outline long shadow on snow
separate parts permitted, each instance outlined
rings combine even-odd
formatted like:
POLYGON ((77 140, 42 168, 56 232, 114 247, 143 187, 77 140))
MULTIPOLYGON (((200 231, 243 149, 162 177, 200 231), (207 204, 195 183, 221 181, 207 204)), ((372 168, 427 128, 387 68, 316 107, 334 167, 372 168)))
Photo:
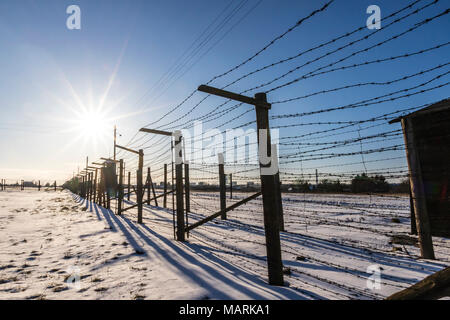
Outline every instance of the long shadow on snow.
MULTIPOLYGON (((334 243, 330 241, 319 239, 313 237, 300 234, 285 233, 281 233, 281 240, 285 242, 289 242, 307 247, 313 249, 317 248, 329 250, 347 255, 351 255, 366 260, 375 261, 381 264, 387 265, 398 268, 406 268, 397 264, 400 263, 408 263, 415 271, 426 274, 435 272, 446 266, 437 263, 429 262, 424 263, 418 262, 411 259, 400 257, 388 256, 381 253, 375 252, 368 253, 368 250, 349 247, 341 244, 334 243)), ((226 230, 232 225, 234 228, 244 230, 258 235, 264 238, 264 230, 260 227, 243 223, 242 222, 231 219, 224 223, 209 224, 210 227, 226 230)), ((417 281, 416 279, 388 276, 393 280, 398 280, 402 282, 413 283, 417 281)), ((358 272, 362 275, 367 276, 369 275, 363 272, 358 272)))
MULTIPOLYGON (((152 230, 147 225, 141 225, 145 230, 153 236, 158 239, 175 252, 175 253, 186 261, 200 267, 202 269, 215 279, 220 281, 226 285, 237 289, 246 294, 252 299, 264 299, 263 296, 250 290, 248 286, 244 286, 239 282, 230 283, 231 279, 224 276, 214 268, 207 265, 198 259, 184 251, 180 246, 176 245, 171 241, 152 230)), ((145 241, 151 246, 168 262, 194 281, 204 287, 210 292, 215 294, 221 299, 233 299, 233 298, 211 286, 210 284, 200 277, 194 272, 172 257, 166 250, 162 250, 157 244, 146 235, 133 223, 128 218, 121 217, 129 226, 134 231, 145 241)), ((202 250, 200 246, 185 242, 182 245, 191 249, 198 255, 201 253, 204 257, 225 269, 228 269, 228 272, 241 279, 251 279, 252 286, 265 284, 255 276, 240 269, 223 260, 218 258, 207 251, 202 250)), ((282 290, 286 298, 286 294, 292 298, 304 298, 292 290, 286 289, 282 290)))
MULTIPOLYGON (((142 227, 151 235, 158 239, 175 252, 180 257, 186 261, 201 268, 213 278, 246 294, 252 299, 264 299, 264 296, 255 292, 251 291, 250 287, 258 286, 260 290, 264 290, 268 292, 270 290, 264 288, 265 283, 255 275, 246 272, 215 256, 197 244, 183 243, 182 245, 189 249, 194 253, 206 259, 219 266, 223 269, 227 269, 229 273, 239 278, 239 282, 235 281, 230 283, 231 279, 224 276, 214 268, 205 264, 200 260, 189 254, 170 240, 155 232, 145 225, 137 226, 124 216, 117 216, 111 211, 94 204, 94 209, 101 212, 105 220, 114 228, 113 221, 117 224, 120 229, 134 248, 139 250, 145 252, 138 244, 128 228, 133 231, 169 263, 195 282, 199 284, 210 292, 211 294, 220 299, 232 299, 234 298, 225 293, 216 289, 201 277, 178 261, 165 250, 164 250, 139 228, 142 227), (247 279, 248 286, 242 284, 243 279, 247 279), (128 227, 124 225, 126 223, 128 227)), ((291 289, 278 288, 283 292, 278 291, 280 298, 305 299, 304 296, 291 289)), ((270 291, 272 295, 278 293, 270 291)))

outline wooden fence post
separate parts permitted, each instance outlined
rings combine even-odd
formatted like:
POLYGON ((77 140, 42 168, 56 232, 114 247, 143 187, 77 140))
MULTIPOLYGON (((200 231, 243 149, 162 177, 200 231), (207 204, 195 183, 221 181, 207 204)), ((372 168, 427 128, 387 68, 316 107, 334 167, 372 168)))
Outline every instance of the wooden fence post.
POLYGON ((226 210, 225 212, 226 206, 226 185, 224 169, 224 157, 222 153, 218 153, 219 171, 219 179, 220 199, 220 209, 222 212, 221 217, 222 221, 227 219, 226 210))
POLYGON ((118 215, 121 215, 122 210, 123 194, 123 163, 123 159, 120 159, 119 170, 119 184, 118 189, 119 187, 118 194, 118 215))
POLYGON ((89 199, 92 203, 93 199, 93 177, 94 173, 92 172, 90 172, 89 175, 89 199))
POLYGON ((163 199, 163 207, 166 208, 167 208, 167 164, 164 164, 164 183, 163 190, 164 194, 163 199))
POLYGON ((147 170, 146 189, 147 187, 147 205, 150 205, 150 197, 151 199, 150 192, 150 167, 148 167, 147 170))
POLYGON ((258 138, 259 161, 260 165, 261 191, 263 199, 264 215, 264 223, 266 243, 269 281, 270 285, 284 285, 283 276, 283 267, 281 257, 280 229, 279 224, 279 207, 276 194, 276 182, 275 175, 278 171, 278 168, 273 166, 271 150, 272 146, 270 138, 269 121, 269 110, 272 106, 267 101, 265 93, 258 93, 252 98, 206 85, 199 85, 198 91, 219 96, 255 106, 258 138), (268 141, 261 141, 260 135, 264 138, 268 141), (266 142, 265 146, 262 142, 266 142))
POLYGON ((450 267, 446 268, 428 276, 424 279, 409 287, 391 295, 385 299, 387 300, 423 300, 437 300, 446 297, 450 297, 450 267))
POLYGON ((109 211, 111 207, 110 203, 111 201, 111 198, 109 190, 106 185, 106 173, 105 176, 105 184, 106 200, 106 207, 109 211))
POLYGON ((128 181, 127 196, 127 200, 130 201, 130 193, 131 189, 130 191, 131 176, 131 172, 128 172, 128 181))
POLYGON ((95 189, 94 187, 95 183, 94 178, 94 172, 91 172, 91 176, 90 189, 90 198, 91 202, 95 202, 94 189, 95 189))
POLYGON ((138 220, 137 222, 141 224, 143 221, 142 213, 143 209, 143 158, 144 156, 143 149, 139 149, 139 158, 137 174, 137 194, 138 214, 138 220))
POLYGON ((416 221, 416 225, 421 253, 421 257, 425 259, 435 259, 431 231, 427 209, 426 203, 425 192, 422 177, 420 163, 417 146, 415 140, 412 121, 407 121, 402 117, 401 123, 404 134, 406 152, 409 170, 410 182, 410 186, 413 197, 414 210, 416 221))
POLYGON ((86 197, 89 202, 91 200, 90 195, 90 190, 91 186, 90 188, 91 179, 90 172, 89 172, 85 175, 87 176, 86 183, 86 197))
MULTIPOLYGON (((265 174, 261 172, 261 189, 263 200, 265 236, 266 240, 267 256, 269 279, 269 284, 274 285, 284 285, 283 274, 283 268, 281 256, 281 247, 279 231, 279 207, 275 190, 277 188, 276 183, 275 174, 265 174)), ((269 108, 264 106, 267 102, 266 93, 256 93, 254 99, 262 104, 255 105, 256 113, 258 140, 258 146, 261 171, 270 167, 272 163, 265 165, 261 163, 261 155, 262 157, 260 138, 260 131, 264 134, 267 139, 266 144, 267 156, 271 158, 271 142, 270 135, 269 118, 268 114, 269 108)))
POLYGON ((177 135, 175 135, 175 159, 176 165, 175 163, 176 183, 176 199, 177 231, 177 241, 185 241, 185 229, 184 212, 183 189, 183 173, 182 152, 181 143, 182 137, 180 132, 177 132, 177 135))
POLYGON ((97 192, 97 188, 98 172, 98 168, 95 169, 94 179, 94 183, 93 198, 94 203, 97 203, 97 197, 96 199, 97 192))
MULTIPOLYGON (((190 212, 190 188, 189 169, 189 164, 187 163, 184 165, 185 169, 185 174, 184 172, 185 178, 185 193, 186 209, 186 213, 190 212)), ((187 216, 186 217, 187 219, 187 216)))
POLYGON ((41 188, 41 184, 39 179, 38 184, 38 190, 39 192, 41 188))

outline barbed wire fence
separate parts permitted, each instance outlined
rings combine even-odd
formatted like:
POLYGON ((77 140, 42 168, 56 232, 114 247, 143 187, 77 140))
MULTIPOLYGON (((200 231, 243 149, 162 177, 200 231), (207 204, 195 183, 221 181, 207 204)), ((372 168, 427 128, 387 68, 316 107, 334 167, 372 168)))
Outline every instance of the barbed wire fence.
POLYGON ((32 180, 26 179, 28 180, 20 179, 0 179, 0 191, 18 190, 22 191, 27 190, 34 190, 41 191, 41 189, 45 191, 56 191, 61 188, 59 187, 56 180, 53 181, 48 179, 42 180, 32 180))
MULTIPOLYGON (((363 211, 367 215, 384 216, 388 218, 410 218, 341 203, 330 195, 326 201, 316 197, 317 193, 356 193, 354 178, 368 177, 379 183, 378 189, 362 190, 368 197, 368 208, 380 197, 398 199, 410 189, 400 189, 410 176, 406 159, 402 129, 388 122, 394 119, 432 105, 438 99, 447 99, 449 67, 449 41, 438 42, 423 48, 418 41, 409 48, 384 48, 434 24, 442 23, 450 10, 438 8, 442 1, 416 0, 384 17, 382 29, 368 31, 365 25, 276 61, 258 64, 258 59, 283 41, 290 41, 290 36, 305 24, 320 23, 320 15, 338 4, 331 0, 312 12, 243 61, 205 82, 209 89, 213 84, 220 93, 225 89, 236 90, 236 96, 264 94, 271 106, 266 125, 270 128, 278 157, 279 173, 273 175, 274 191, 264 193, 258 131, 260 118, 252 116, 256 106, 229 97, 222 101, 209 91, 196 89, 161 116, 143 126, 127 143, 120 145, 115 142, 115 156, 90 165, 76 179, 76 193, 111 209, 111 200, 115 200, 117 213, 131 215, 137 210, 138 222, 142 222, 142 206, 156 207, 172 214, 172 225, 175 238, 184 242, 186 235, 213 247, 219 246, 216 240, 198 230, 220 216, 219 223, 253 230, 262 224, 266 230, 266 243, 256 241, 258 245, 267 246, 269 277, 271 284, 282 284, 281 254, 293 251, 283 243, 279 253, 274 252, 274 235, 267 236, 271 228, 286 235, 298 233, 299 226, 306 228, 313 222, 374 232, 378 234, 392 235, 386 224, 368 226, 364 221, 350 223, 334 218, 317 215, 317 204, 335 208, 363 211), (362 75, 371 67, 384 69, 383 78, 377 81, 362 75), (265 211, 269 209, 264 197, 269 198, 278 215, 269 222, 265 211), (109 166, 116 176, 118 186, 108 190, 112 184, 107 183, 109 166), (301 95, 289 96, 299 84, 303 85, 301 95), (323 81, 334 85, 307 91, 323 81), (399 63, 406 72, 389 72, 399 63), (335 85, 340 76, 351 81, 335 85), (282 201, 275 196, 282 191, 284 195, 282 201), (330 105, 323 105, 323 101, 337 101, 330 105), (291 193, 299 193, 301 197, 290 197, 291 193), (398 190, 389 190, 389 184, 398 190), (275 276, 270 271, 277 268, 275 276)), ((346 240, 345 245, 382 252, 368 243, 346 240)), ((310 256, 323 265, 343 268, 338 264, 310 256)), ((214 230, 215 237, 230 237, 219 230, 214 230)), ((254 256, 246 252, 243 257, 249 264, 254 256)), ((238 247, 226 247, 230 252, 243 253, 238 247)), ((320 234, 308 235, 323 240, 320 234)))

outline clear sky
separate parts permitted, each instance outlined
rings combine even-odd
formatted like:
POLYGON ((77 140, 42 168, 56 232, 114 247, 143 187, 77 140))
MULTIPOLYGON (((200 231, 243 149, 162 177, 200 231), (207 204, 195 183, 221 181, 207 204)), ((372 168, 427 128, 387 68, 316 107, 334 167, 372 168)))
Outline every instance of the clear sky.
MULTIPOLYGON (((310 12, 322 6, 327 1, 285 0, 224 0, 159 1, 91 0, 86 1, 44 0, 1 0, 0 8, 0 178, 36 180, 63 180, 71 176, 78 166, 83 167, 86 154, 94 161, 99 157, 112 155, 113 124, 118 124, 119 144, 128 142, 139 127, 155 120, 181 101, 198 86, 246 59, 310 12), (183 55, 221 13, 230 12, 234 7, 237 11, 175 76, 159 86, 159 81, 183 55), (81 7, 81 30, 69 30, 66 26, 66 8, 73 3, 81 7)), ((404 7, 409 1, 336 0, 326 11, 318 14, 239 70, 213 83, 219 87, 254 69, 290 56, 365 25, 367 6, 374 4, 380 5, 382 17, 404 7)), ((447 47, 394 63, 368 66, 354 71, 338 72, 299 83, 269 94, 268 101, 275 101, 358 82, 391 80, 448 62, 450 51, 447 47)), ((448 14, 396 40, 343 62, 339 66, 412 52, 449 41, 450 20, 448 14)), ((347 104, 418 84, 449 70, 448 66, 423 76, 387 87, 367 87, 327 94, 273 107, 272 115, 309 111, 347 104)), ((410 98, 366 108, 310 117, 304 121, 339 121, 365 119, 399 109, 436 101, 448 97, 448 86, 410 98)), ((442 0, 418 14, 386 29, 364 42, 289 75, 285 80, 289 80, 360 49, 383 40, 447 9, 449 2, 442 0)), ((228 89, 239 92, 271 79, 332 49, 328 47, 242 80, 228 89)), ((205 95, 197 94, 178 113, 170 114, 161 124, 175 120, 205 95)), ((206 113, 223 100, 212 98, 210 103, 203 105, 185 120, 206 113)), ((291 135, 324 129, 315 126, 284 129, 280 135, 291 135)), ((239 123, 254 120, 254 113, 248 113, 239 123)), ((448 81, 448 75, 432 83, 428 87, 448 81)), ((293 123, 300 120, 294 118, 292 122, 275 120, 272 125, 293 123)), ((415 7, 426 5, 430 1, 420 1, 415 7)), ((365 29, 358 36, 375 32, 365 29)), ((232 113, 217 123, 233 118, 232 113)), ((266 89, 284 82, 280 80, 266 89)))

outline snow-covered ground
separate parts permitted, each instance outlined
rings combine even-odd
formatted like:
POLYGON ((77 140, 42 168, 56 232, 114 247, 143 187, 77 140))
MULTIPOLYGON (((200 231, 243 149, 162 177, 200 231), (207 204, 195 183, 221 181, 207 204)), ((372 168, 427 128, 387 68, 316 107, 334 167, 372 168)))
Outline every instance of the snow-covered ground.
MULTIPOLYGON (((416 282, 449 265, 450 239, 433 237, 437 261, 418 260, 419 249, 409 234, 409 201, 408 197, 339 195, 285 194, 283 198, 286 231, 281 234, 286 287, 267 286, 267 273, 261 197, 228 213, 228 221, 217 219, 191 231, 187 243, 174 242, 172 208, 164 209, 153 205, 144 207, 144 224, 136 224, 136 210, 132 209, 121 216, 94 204, 88 203, 67 191, 9 191, 0 193, 0 299, 381 299, 416 282), (381 272, 380 289, 367 288, 367 279, 377 267, 381 272), (75 284, 66 283, 75 278, 75 284)), ((190 224, 217 211, 219 207, 218 194, 209 192, 192 192, 191 211, 188 217, 190 224)), ((227 200, 228 205, 250 195, 236 192, 232 200, 227 200)))

